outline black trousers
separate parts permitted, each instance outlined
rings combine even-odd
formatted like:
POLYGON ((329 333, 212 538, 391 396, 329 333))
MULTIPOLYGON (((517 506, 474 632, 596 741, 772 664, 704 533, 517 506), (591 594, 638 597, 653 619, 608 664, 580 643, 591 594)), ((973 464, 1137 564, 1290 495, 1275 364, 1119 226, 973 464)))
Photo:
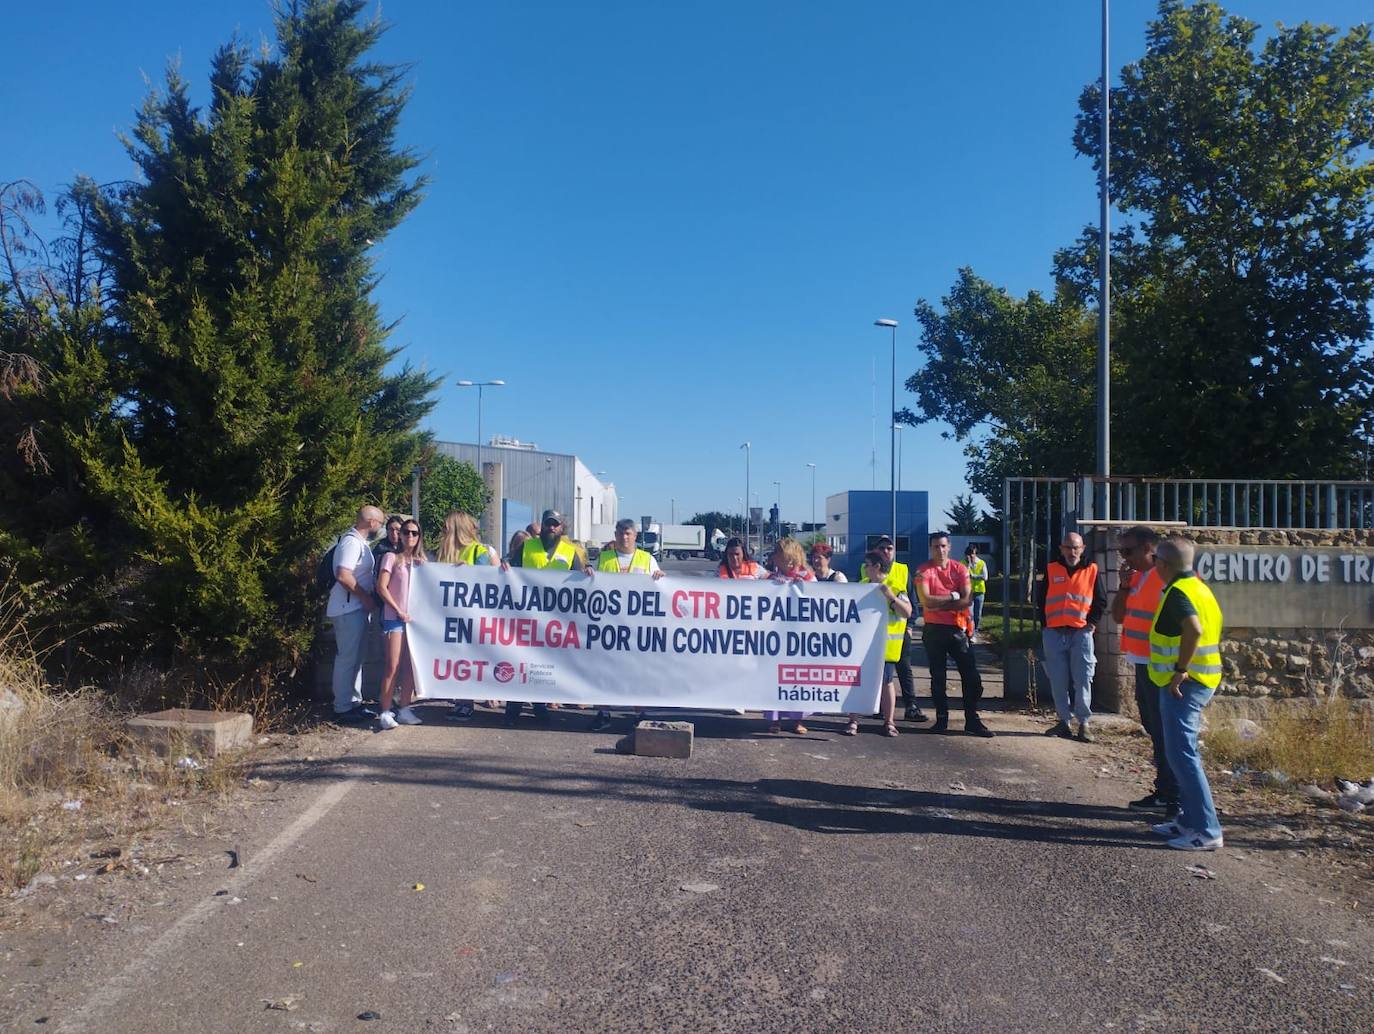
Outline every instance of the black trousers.
POLYGON ((946 668, 948 658, 953 659, 960 675, 965 715, 969 718, 977 718, 977 709, 983 694, 983 686, 977 669, 972 647, 961 630, 952 626, 925 624, 921 637, 928 657, 932 693, 938 718, 948 715, 947 675, 946 668))
POLYGON ((912 667, 908 654, 909 643, 904 639, 901 655, 895 666, 897 677, 900 687, 901 698, 904 706, 908 708, 916 707, 916 699, 914 689, 914 679, 912 667))
POLYGON ((1149 679, 1148 665, 1136 663, 1135 668, 1135 697, 1141 722, 1151 740, 1155 773, 1154 794, 1165 801, 1175 802, 1179 801, 1179 787, 1167 761, 1162 729, 1160 705, 1160 688, 1149 679))

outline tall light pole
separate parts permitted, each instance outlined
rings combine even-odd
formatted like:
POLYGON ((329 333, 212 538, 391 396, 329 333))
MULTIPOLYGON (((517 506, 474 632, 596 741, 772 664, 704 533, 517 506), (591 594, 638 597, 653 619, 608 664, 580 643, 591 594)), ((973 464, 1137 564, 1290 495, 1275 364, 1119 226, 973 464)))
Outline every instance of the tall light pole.
POLYGON ((817 464, 809 462, 805 464, 811 471, 811 516, 812 534, 816 534, 816 481, 815 483, 817 464))
POLYGON ((752 532, 752 519, 748 509, 748 503, 751 497, 750 492, 750 465, 751 443, 747 441, 740 446, 746 453, 746 487, 745 500, 746 504, 745 515, 745 550, 747 555, 750 551, 750 539, 752 532))
POLYGON ((479 382, 468 380, 459 380, 455 382, 458 387, 476 387, 478 391, 477 424, 477 466, 479 477, 485 481, 482 465, 482 412, 483 388, 487 386, 504 386, 506 382, 500 379, 479 382))
POLYGON ((874 326, 891 328, 891 372, 890 445, 890 476, 891 536, 895 546, 897 538, 896 457, 895 452, 896 439, 895 400, 896 376, 895 345, 895 332, 898 325, 897 320, 881 318, 874 321, 874 326))
POLYGON ((675 509, 675 497, 670 497, 670 524, 676 524, 675 509))
POLYGON ((775 485, 775 508, 777 509, 778 515, 774 525, 775 541, 782 536, 780 535, 781 527, 780 504, 780 488, 781 482, 775 479, 772 483, 775 485))
MULTIPOLYGON (((1105 479, 1110 473, 1110 201, 1109 176, 1110 163, 1109 34, 1109 0, 1102 0, 1101 75, 1101 91, 1100 230, 1099 335, 1098 364, 1097 449, 1097 474, 1105 479)), ((1105 508, 1108 492, 1104 483, 1102 490, 1104 509, 1095 516, 1108 517, 1105 508)))

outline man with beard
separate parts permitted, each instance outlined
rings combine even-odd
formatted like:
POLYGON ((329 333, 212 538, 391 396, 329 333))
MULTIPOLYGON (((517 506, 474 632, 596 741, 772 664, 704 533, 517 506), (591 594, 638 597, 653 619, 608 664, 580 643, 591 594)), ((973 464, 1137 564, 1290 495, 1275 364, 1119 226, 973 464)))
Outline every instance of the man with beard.
MULTIPOLYGON (((543 511, 538 537, 527 538, 515 566, 530 569, 571 570, 581 571, 585 569, 573 544, 564 539, 564 519, 561 513, 553 509, 543 511)), ((523 711, 524 701, 508 701, 505 710, 505 723, 512 726, 523 711)), ((531 705, 536 721, 545 722, 549 719, 547 703, 537 702, 531 705)))

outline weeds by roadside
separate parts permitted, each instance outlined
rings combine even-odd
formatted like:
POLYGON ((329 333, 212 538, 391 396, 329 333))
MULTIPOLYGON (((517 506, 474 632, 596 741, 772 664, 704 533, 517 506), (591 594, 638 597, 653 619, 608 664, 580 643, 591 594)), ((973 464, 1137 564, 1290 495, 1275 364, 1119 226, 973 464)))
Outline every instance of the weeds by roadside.
POLYGON ((1374 775, 1374 717, 1347 700, 1336 699, 1276 713, 1264 721, 1261 734, 1251 737, 1243 736, 1235 723, 1218 723, 1203 736, 1208 759, 1213 765, 1243 766, 1262 771, 1277 770, 1295 782, 1330 786, 1337 777, 1364 781, 1374 775))

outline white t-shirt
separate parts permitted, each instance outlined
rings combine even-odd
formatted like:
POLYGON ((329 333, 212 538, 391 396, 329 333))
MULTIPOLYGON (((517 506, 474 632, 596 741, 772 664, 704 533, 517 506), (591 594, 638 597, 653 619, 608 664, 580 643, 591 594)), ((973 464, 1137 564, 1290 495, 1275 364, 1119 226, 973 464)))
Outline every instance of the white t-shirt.
MULTIPOLYGON (((356 528, 352 528, 340 540, 335 550, 333 563, 336 572, 342 569, 352 570, 359 591, 371 594, 375 587, 375 561, 364 537, 356 528)), ((326 611, 326 617, 335 617, 363 609, 363 605, 358 599, 358 592, 349 592, 336 580, 331 588, 326 611)))
MULTIPOLYGON (((615 551, 615 555, 617 559, 618 567, 620 573, 628 573, 632 562, 634 553, 625 554, 615 551)), ((658 561, 649 553, 649 575, 657 573, 660 569, 658 561)))

